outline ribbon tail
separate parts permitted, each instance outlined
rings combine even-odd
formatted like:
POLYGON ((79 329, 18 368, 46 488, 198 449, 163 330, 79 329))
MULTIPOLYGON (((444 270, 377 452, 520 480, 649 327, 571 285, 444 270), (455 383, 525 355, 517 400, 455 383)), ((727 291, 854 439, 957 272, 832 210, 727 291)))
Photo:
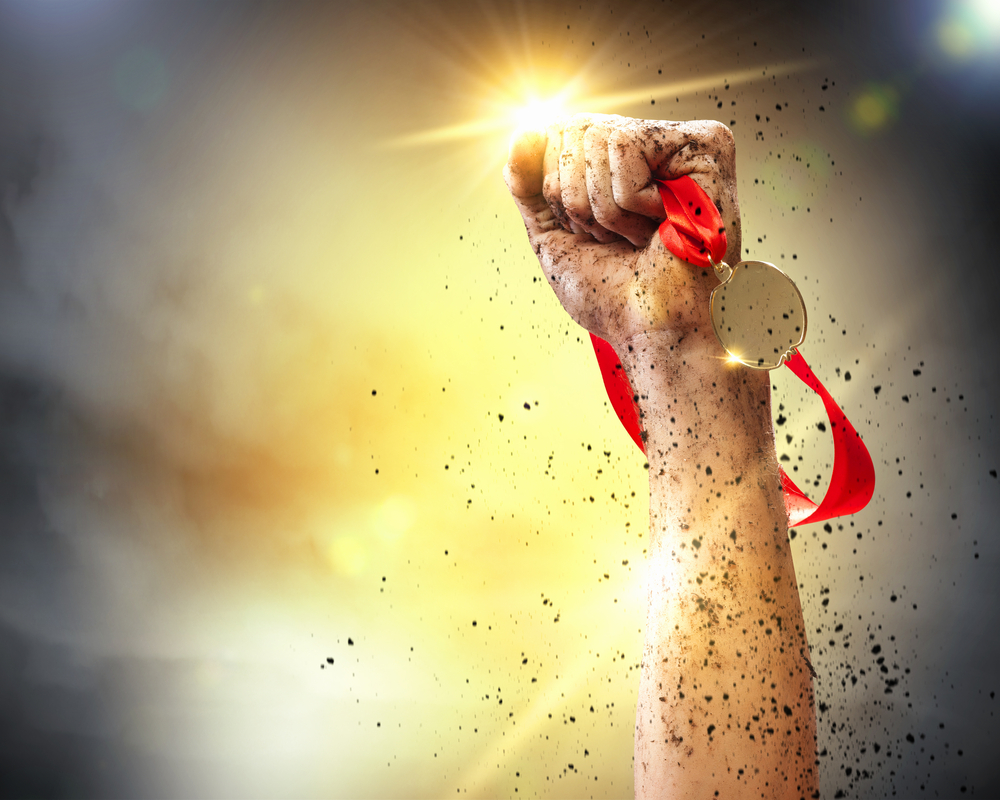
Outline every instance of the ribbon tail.
POLYGON ((868 450, 854 427, 797 350, 786 362, 786 366, 822 399, 831 427, 835 450, 833 471, 830 484, 823 499, 813 512, 794 524, 802 524, 816 522, 858 512, 867 505, 874 493, 875 477, 874 466, 868 450))
POLYGON ((800 490, 783 469, 779 465, 779 471, 789 527, 794 527, 810 516, 817 509, 817 504, 811 500, 800 490))
POLYGON ((633 390, 614 348, 606 341, 594 335, 590 334, 606 391, 613 408, 622 424, 641 451, 645 452, 633 390))

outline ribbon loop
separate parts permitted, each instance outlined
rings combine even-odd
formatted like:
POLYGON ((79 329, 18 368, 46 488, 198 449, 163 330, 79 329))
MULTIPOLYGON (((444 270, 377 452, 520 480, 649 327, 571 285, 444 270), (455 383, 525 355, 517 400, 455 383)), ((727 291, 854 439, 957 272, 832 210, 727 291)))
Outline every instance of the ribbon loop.
POLYGON ((716 262, 721 262, 725 257, 727 246, 725 227, 718 209, 708 196, 689 175, 672 180, 656 180, 667 216, 658 231, 664 246, 676 256, 696 266, 705 268, 711 266, 709 256, 716 262))

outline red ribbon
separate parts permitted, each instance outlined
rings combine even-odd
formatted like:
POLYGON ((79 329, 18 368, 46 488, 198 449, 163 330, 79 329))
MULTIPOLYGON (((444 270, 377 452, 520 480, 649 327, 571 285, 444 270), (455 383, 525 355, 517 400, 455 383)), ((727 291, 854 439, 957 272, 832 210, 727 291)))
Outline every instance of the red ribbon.
POLYGON ((670 181, 658 180, 658 187, 667 217, 659 228, 659 234, 665 247, 678 257, 698 267, 710 268, 708 253, 710 247, 712 259, 718 263, 724 259, 727 247, 725 227, 720 214, 713 202, 689 176, 670 181))
MULTIPOLYGON (((779 470, 789 524, 794 525, 816 522, 857 512, 866 506, 874 493, 875 475, 872 459, 859 434, 797 350, 785 364, 795 375, 821 397, 830 423, 835 453, 833 471, 827 492, 818 506, 799 489, 779 465, 779 470)), ((727 247, 724 224, 714 203, 688 175, 677 179, 657 181, 667 217, 659 228, 659 234, 665 247, 678 257, 698 267, 709 268, 709 252, 716 263, 723 260, 727 247)), ((607 341, 590 334, 606 390, 617 415, 636 445, 645 453, 634 391, 614 350, 607 341)))

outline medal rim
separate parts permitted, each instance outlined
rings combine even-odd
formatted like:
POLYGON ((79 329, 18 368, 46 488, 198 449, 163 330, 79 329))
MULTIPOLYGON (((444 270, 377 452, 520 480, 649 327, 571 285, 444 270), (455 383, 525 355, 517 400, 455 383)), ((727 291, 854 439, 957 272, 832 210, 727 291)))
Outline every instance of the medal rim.
POLYGON ((790 276, 771 262, 767 262, 755 260, 742 260, 731 268, 731 273, 728 279, 714 288, 710 297, 710 315, 712 320, 713 330, 721 346, 730 358, 749 368, 764 371, 769 371, 780 367, 804 341, 808 324, 808 316, 805 302, 797 286, 790 276), (788 348, 779 358, 777 364, 772 365, 763 365, 748 362, 732 352, 725 344, 716 324, 714 311, 718 291, 732 281, 741 266, 746 266, 752 264, 760 264, 772 268, 786 278, 798 296, 803 316, 802 330, 798 342, 788 348))

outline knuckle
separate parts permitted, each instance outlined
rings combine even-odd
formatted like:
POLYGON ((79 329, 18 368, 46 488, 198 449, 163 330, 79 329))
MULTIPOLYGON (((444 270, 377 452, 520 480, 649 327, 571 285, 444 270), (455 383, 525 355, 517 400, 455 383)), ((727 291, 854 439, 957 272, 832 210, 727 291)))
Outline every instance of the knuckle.
POLYGON ((563 202, 568 206, 577 206, 588 201, 585 175, 574 175, 571 180, 563 181, 561 187, 563 202))
POLYGON ((559 178, 557 173, 551 173, 546 175, 543 181, 543 197, 551 204, 553 200, 561 197, 559 178))
POLYGON ((594 224, 595 220, 594 214, 588 201, 581 202, 579 197, 568 198, 564 197, 563 204, 567 214, 576 222, 585 225, 589 226, 594 224))
POLYGON ((721 122, 712 120, 702 122, 703 129, 703 133, 702 137, 705 143, 724 156, 735 152, 735 139, 730 128, 721 122))
POLYGON ((609 132, 608 137, 608 142, 609 148, 613 147, 617 149, 622 146, 626 138, 626 133, 624 127, 616 127, 609 132))
POLYGON ((634 202, 635 197, 642 188, 634 176, 624 171, 619 171, 613 176, 612 185, 612 196, 616 204, 622 208, 630 209, 634 202))
POLYGON ((567 207, 575 207, 587 201, 587 194, 585 176, 582 174, 576 174, 568 175, 564 173, 560 186, 561 194, 563 202, 567 207))
POLYGON ((603 198, 591 196, 591 207, 595 221, 605 228, 617 228, 622 220, 623 215, 620 210, 615 206, 606 202, 602 202, 603 198))
POLYGON ((717 122, 716 125, 717 126, 716 135, 718 139, 720 151, 724 154, 735 153, 735 138, 730 128, 721 122, 717 122))
POLYGON ((584 144, 585 148, 588 152, 603 147, 605 139, 605 132, 600 125, 593 125, 584 130, 584 144))

